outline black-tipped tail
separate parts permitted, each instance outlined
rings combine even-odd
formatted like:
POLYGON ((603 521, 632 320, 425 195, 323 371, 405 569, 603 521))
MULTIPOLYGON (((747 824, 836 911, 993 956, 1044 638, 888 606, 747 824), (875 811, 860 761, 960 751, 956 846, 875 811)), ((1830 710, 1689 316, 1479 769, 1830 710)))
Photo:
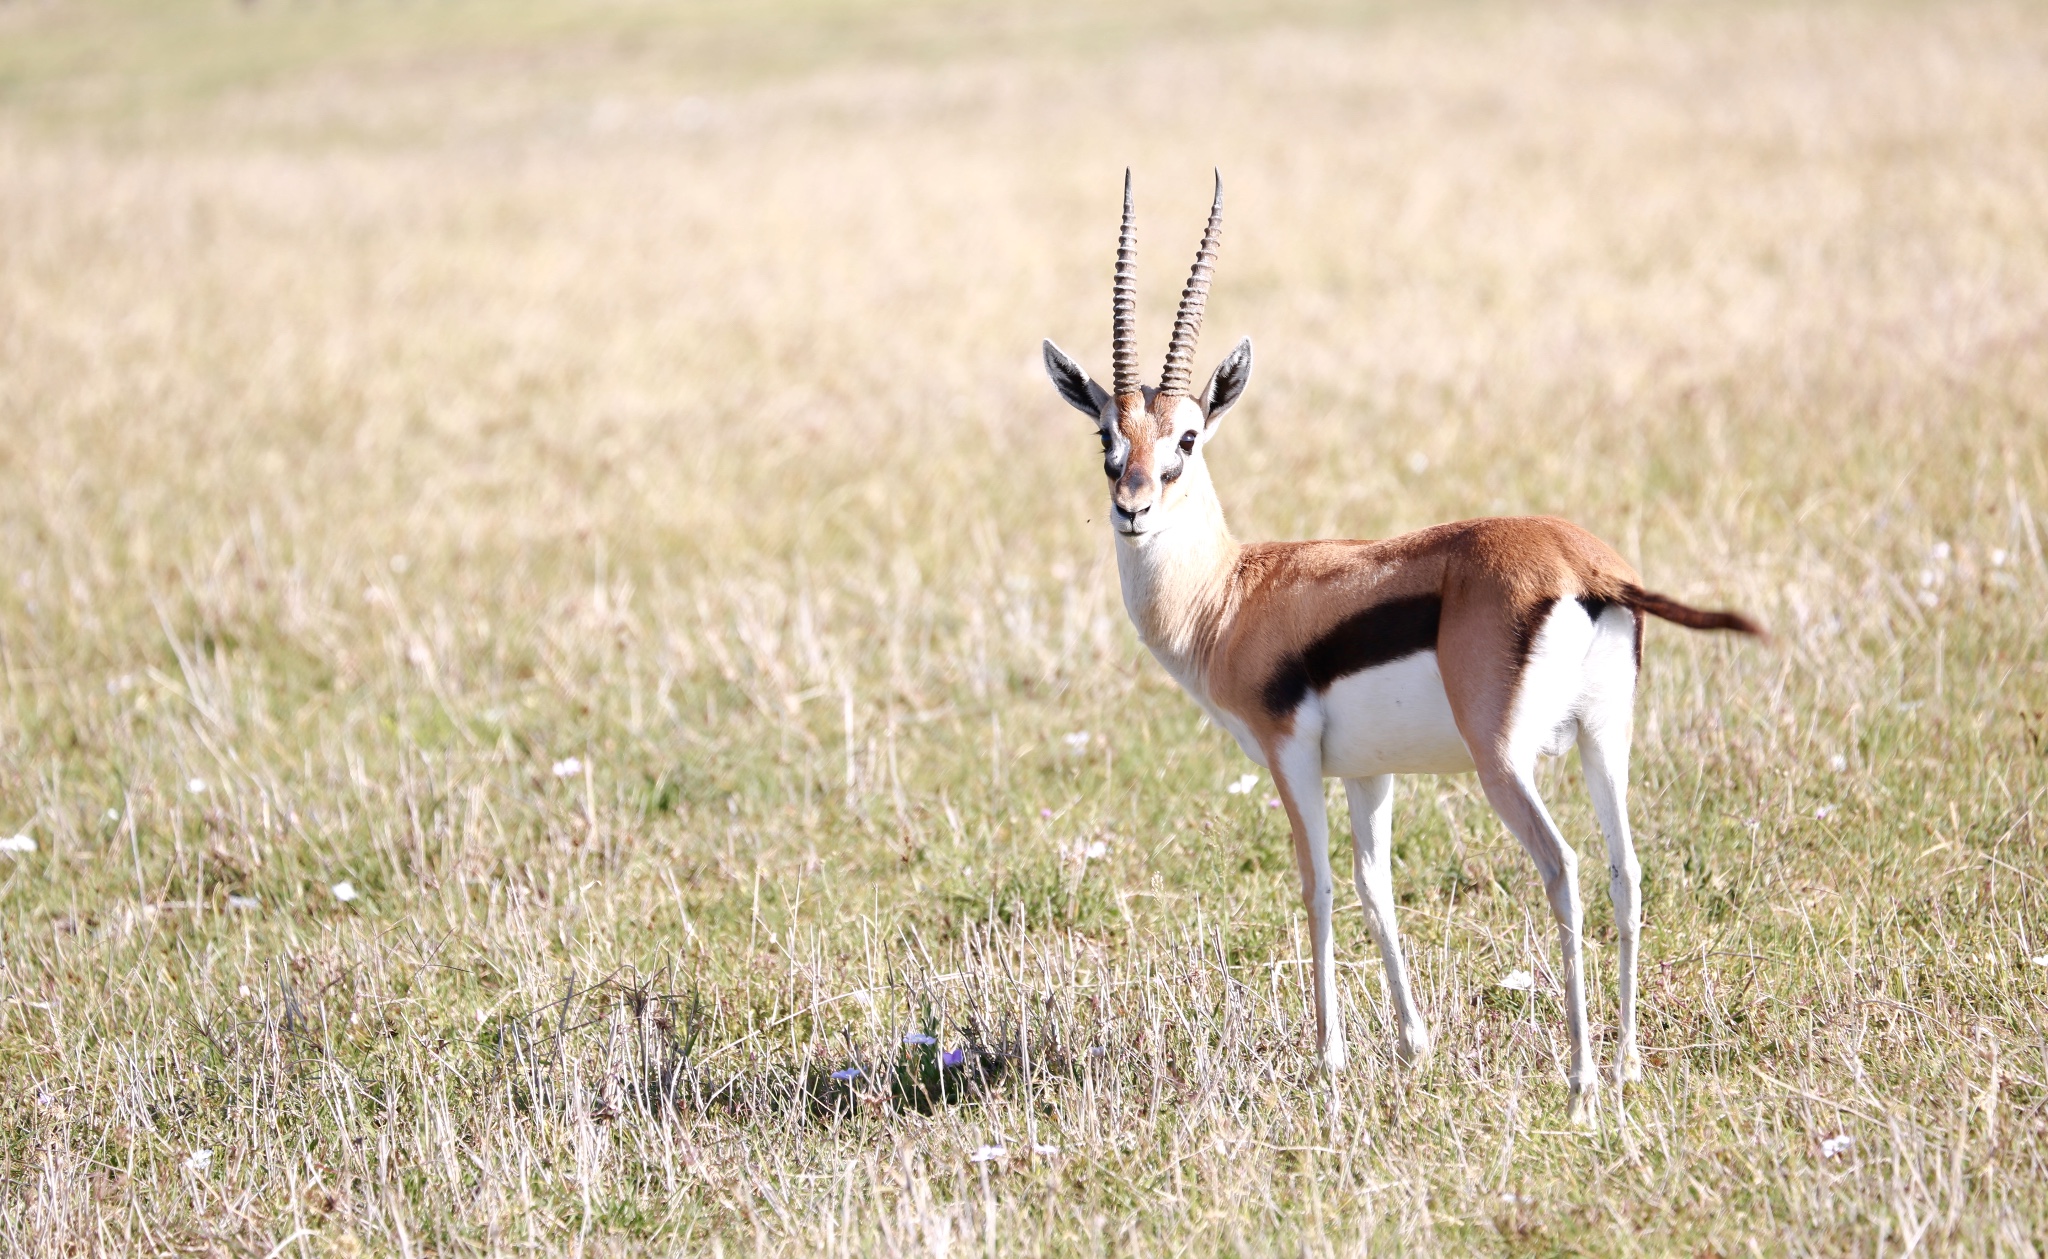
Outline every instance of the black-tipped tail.
POLYGON ((1727 630, 1765 639, 1769 636, 1761 626, 1744 615, 1731 611, 1713 611, 1694 608, 1663 595, 1647 591, 1631 583, 1622 587, 1620 601, 1631 608, 1693 630, 1727 630))

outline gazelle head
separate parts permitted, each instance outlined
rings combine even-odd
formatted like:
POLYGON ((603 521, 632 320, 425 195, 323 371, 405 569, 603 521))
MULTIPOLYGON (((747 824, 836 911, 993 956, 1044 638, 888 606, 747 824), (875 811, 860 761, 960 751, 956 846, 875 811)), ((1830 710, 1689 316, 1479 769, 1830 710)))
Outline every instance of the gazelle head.
POLYGON ((1048 338, 1042 346, 1047 370, 1059 394, 1071 405, 1095 419, 1103 446, 1104 470, 1110 482, 1113 528, 1131 542, 1161 532, 1173 522, 1177 509, 1189 500, 1189 485, 1208 485, 1201 454, 1219 419, 1239 398, 1249 380, 1253 353, 1250 338, 1242 339, 1215 369, 1199 396, 1191 390, 1193 361, 1220 235, 1221 197, 1220 173, 1206 229, 1180 302, 1159 386, 1141 386, 1136 349, 1136 289, 1135 236, 1130 177, 1127 169, 1113 297, 1113 389, 1106 390, 1048 338))

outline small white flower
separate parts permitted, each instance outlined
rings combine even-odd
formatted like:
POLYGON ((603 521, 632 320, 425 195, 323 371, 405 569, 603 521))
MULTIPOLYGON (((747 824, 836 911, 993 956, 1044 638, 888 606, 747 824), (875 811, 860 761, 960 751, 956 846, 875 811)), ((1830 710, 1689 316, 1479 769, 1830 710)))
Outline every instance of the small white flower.
POLYGON ((568 778, 576 776, 582 773, 584 769, 584 763, 578 758, 572 756, 552 763, 551 772, 555 778, 568 778))
POLYGON ((1534 1197, 1522 1195, 1512 1192, 1505 1192, 1499 1195, 1499 1199, 1502 1203, 1510 1205, 1532 1205, 1535 1201, 1534 1197))
POLYGON ((1253 772, 1243 775, 1225 789, 1229 794, 1238 795, 1247 794, 1255 788, 1259 781, 1259 776, 1253 772))
POLYGON ((1059 1147, 1042 1143, 1033 1145, 1033 1153, 1038 1156, 1043 1157, 1055 1156, 1059 1154, 1059 1147))
POLYGON ((404 575, 410 568, 410 558, 403 554, 393 554, 388 561, 388 566, 393 574, 404 575))
POLYGON ((1080 752, 1088 746, 1092 736, 1087 730, 1075 732, 1062 736, 1062 741, 1069 750, 1075 752, 1080 752))
POLYGON ((1424 452, 1416 451, 1407 455, 1406 466, 1412 474, 1419 475, 1425 472, 1431 464, 1429 458, 1424 452))
POLYGON ((1922 590, 1917 596, 1917 601, 1922 607, 1930 609, 1937 608, 1940 604, 1940 597, 1931 590, 1922 590))
POLYGON ((1936 585, 1939 579, 1939 575, 1934 569, 1928 568, 1920 571, 1918 575, 1918 584, 1924 588, 1931 588, 1936 585))
POLYGON ((1937 541, 1930 547, 1930 557, 1937 562, 1945 561, 1949 559, 1952 553, 1951 544, 1945 541, 1937 541))
POLYGON ((1106 841, 1100 840, 1094 840, 1086 844, 1082 851, 1082 855, 1089 860, 1099 860, 1104 858, 1108 855, 1109 847, 1106 841))
POLYGON ((345 880, 333 884, 330 890, 335 899, 344 903, 352 902, 358 899, 359 893, 350 881, 345 880))
POLYGON ((985 1163, 1000 1160, 1006 1158, 1008 1153, 1007 1148, 1001 1145, 986 1145, 979 1147, 970 1154, 970 1161, 974 1163, 985 1163))
POLYGON ((2037 966, 2048 968, 2048 954, 2044 954, 2031 957, 2030 959, 2031 963, 2037 966))
POLYGON ((117 809, 110 808, 105 811, 104 820, 111 822, 118 822, 121 818, 121 812, 117 809))
POLYGON ((194 1149, 188 1156, 183 1165, 186 1170, 198 1173, 204 1173, 210 1167, 213 1157, 212 1149, 194 1149))
POLYGON ((1838 1157, 1852 1149, 1854 1143, 1853 1138, 1847 1135, 1835 1135, 1823 1139, 1820 1143, 1820 1152, 1824 1158, 1833 1159, 1838 1157))
POLYGON ((0 839, 0 852, 12 854, 25 854, 35 852, 38 844, 33 838, 25 834, 18 834, 0 839))
POLYGON ((1825 820, 1834 814, 1837 810, 1837 806, 1833 804, 1824 804, 1815 809, 1813 815, 1816 820, 1825 820))
POLYGON ((1830 770, 1837 772, 1845 771, 1849 765, 1846 756, 1837 754, 1830 757, 1828 763, 1830 770))
POLYGON ((1530 971, 1517 969, 1508 973, 1497 982, 1498 987, 1509 990, 1523 992, 1533 991, 1535 984, 1535 977, 1530 971))
POLYGON ((205 794, 209 789, 209 785, 205 779, 198 777, 189 778, 186 787, 187 791, 192 794, 205 794))
POLYGON ((260 901, 257 897, 231 894, 227 899, 228 908, 233 911, 254 911, 260 909, 260 901))
POLYGON ((2006 565, 2010 557, 2008 552, 2002 548, 1992 548, 1988 556, 1990 564, 1995 568, 2001 568, 2006 565))

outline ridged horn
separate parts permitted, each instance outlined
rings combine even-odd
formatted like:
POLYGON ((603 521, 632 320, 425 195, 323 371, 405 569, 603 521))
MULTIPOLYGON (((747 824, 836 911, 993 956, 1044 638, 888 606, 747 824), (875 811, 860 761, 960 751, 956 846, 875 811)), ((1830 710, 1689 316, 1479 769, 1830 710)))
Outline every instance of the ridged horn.
POLYGON ((1191 391, 1193 363, 1219 242, 1222 201, 1221 179, 1219 170, 1215 177, 1215 191, 1209 218, 1188 280, 1182 294, 1161 379, 1161 393, 1173 397, 1188 397, 1191 391))
POLYGON ((1113 291, 1113 375, 1114 393, 1119 396, 1141 393, 1140 370, 1136 344, 1136 279, 1135 230, 1130 171, 1126 168, 1123 205, 1113 291))

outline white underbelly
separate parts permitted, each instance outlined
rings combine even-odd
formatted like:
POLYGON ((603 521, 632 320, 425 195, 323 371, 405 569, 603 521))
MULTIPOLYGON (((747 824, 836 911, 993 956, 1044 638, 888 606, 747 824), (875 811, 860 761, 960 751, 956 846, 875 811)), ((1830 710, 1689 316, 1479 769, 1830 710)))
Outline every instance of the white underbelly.
POLYGON ((1323 725, 1322 751, 1325 776, 1356 777, 1393 773, 1459 773, 1474 770, 1473 760, 1456 726, 1443 685, 1435 651, 1424 651, 1338 679, 1322 693, 1323 725))

